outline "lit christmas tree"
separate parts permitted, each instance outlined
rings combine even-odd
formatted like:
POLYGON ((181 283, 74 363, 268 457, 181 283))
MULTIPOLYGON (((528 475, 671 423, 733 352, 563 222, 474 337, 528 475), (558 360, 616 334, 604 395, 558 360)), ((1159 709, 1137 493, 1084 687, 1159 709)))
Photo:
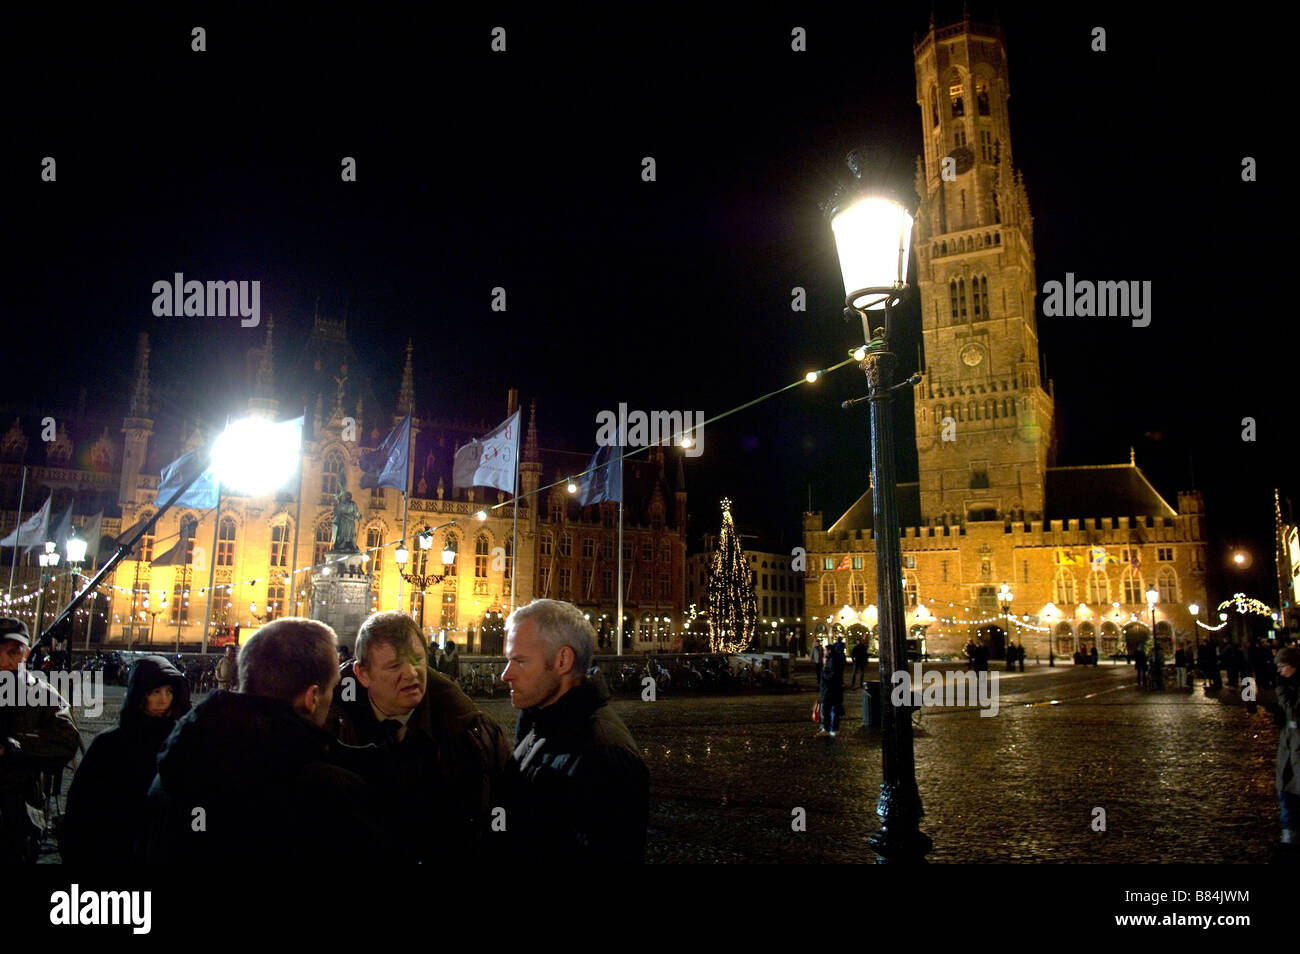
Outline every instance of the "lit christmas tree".
POLYGON ((730 510, 732 502, 726 498, 720 501, 723 515, 717 550, 711 562, 708 583, 708 622, 711 651, 717 653, 733 653, 742 651, 749 645, 754 635, 756 616, 756 601, 751 570, 743 554, 730 510))

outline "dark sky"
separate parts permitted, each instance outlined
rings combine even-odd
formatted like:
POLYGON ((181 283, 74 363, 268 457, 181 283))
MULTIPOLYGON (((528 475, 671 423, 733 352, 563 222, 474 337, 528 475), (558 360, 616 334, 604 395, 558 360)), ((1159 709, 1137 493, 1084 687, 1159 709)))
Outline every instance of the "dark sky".
MULTIPOLYGON (((276 314, 277 349, 290 349, 308 331, 316 298, 324 315, 348 314, 349 334, 383 400, 394 400, 405 338, 417 340, 417 408, 426 415, 499 420, 509 386, 538 401, 540 426, 551 445, 591 448, 597 411, 618 406, 722 412, 841 359, 861 331, 843 321, 835 250, 819 207, 843 175, 843 154, 860 143, 893 151, 909 169, 921 135, 911 56, 912 31, 925 29, 929 3, 808 15, 799 4, 757 18, 644 8, 590 17, 495 14, 459 21, 430 16, 165 14, 135 21, 128 12, 16 23, 5 77, 12 103, 4 161, 9 276, 5 286, 5 403, 67 405, 70 379, 115 407, 124 397, 136 331, 151 333, 155 377, 187 383, 172 411, 218 422, 243 401, 243 354, 263 336, 232 319, 154 318, 151 285, 179 270, 196 279, 260 279, 263 311, 276 314), (191 26, 207 26, 208 53, 190 52, 191 26), (807 27, 809 52, 790 52, 790 28, 807 27), (58 183, 38 181, 44 155, 57 157, 58 183), (340 182, 341 157, 356 156, 359 182, 340 182), (808 289, 808 312, 790 311, 791 287, 808 289), (507 28, 507 53, 490 52, 490 29, 507 28), (489 310, 492 287, 507 289, 507 312, 489 310), (656 158, 657 182, 640 181, 642 157, 656 158)), ((1061 463, 1138 462, 1172 503, 1191 477, 1206 494, 1216 559, 1240 543, 1258 554, 1250 585, 1270 603, 1271 487, 1300 500, 1292 458, 1294 340, 1274 294, 1285 243, 1271 237, 1285 168, 1277 140, 1287 88, 1269 74, 1268 32, 1258 20, 1166 18, 1126 5, 1000 5, 1011 70, 1013 147, 1034 211, 1038 285, 1069 272, 1096 279, 1153 281, 1153 324, 1039 318, 1048 374, 1055 380, 1061 463), (1241 183, 1240 160, 1256 157, 1262 181, 1241 183), (1107 28, 1108 51, 1089 51, 1092 27, 1107 28), (1258 440, 1242 442, 1242 418, 1255 418, 1258 440)), ((739 521, 793 547, 808 498, 832 520, 864 489, 868 467, 865 409, 841 411, 839 401, 866 391, 859 373, 849 367, 711 427, 703 457, 687 462, 694 537, 717 526, 717 498, 732 496, 739 521)), ((901 478, 916 479, 909 397, 900 407, 901 478)), ((915 362, 915 328, 899 347, 915 362)))

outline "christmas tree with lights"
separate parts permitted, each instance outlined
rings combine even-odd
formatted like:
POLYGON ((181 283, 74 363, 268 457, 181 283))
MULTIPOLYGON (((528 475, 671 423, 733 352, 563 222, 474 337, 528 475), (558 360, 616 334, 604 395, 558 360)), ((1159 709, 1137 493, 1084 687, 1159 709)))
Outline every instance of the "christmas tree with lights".
POLYGON ((756 618, 756 603, 752 572, 744 556, 731 514, 731 501, 725 497, 721 502, 722 522, 717 549, 711 561, 708 582, 708 618, 710 650, 716 653, 733 653, 743 651, 754 637, 756 618))

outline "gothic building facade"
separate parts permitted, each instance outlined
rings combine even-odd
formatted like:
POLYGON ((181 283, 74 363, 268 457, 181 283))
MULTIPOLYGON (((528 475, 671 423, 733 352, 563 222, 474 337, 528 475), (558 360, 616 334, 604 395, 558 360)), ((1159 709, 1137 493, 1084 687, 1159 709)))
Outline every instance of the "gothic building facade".
MULTIPOLYGON (((913 233, 920 301, 924 365, 913 395, 920 481, 898 487, 908 629, 933 653, 959 652, 971 639, 986 641, 997 655, 1010 640, 1044 656, 1097 647, 1105 655, 1150 635, 1149 590, 1155 594, 1155 634, 1168 649, 1174 640, 1192 642, 1195 624, 1189 605, 1205 606, 1206 542, 1202 499, 1196 491, 1179 492, 1176 509, 1159 495, 1130 456, 1126 463, 1079 466, 1056 466, 1053 390, 1040 378, 1032 217, 1021 175, 1015 170, 1007 106, 1011 89, 1002 30, 968 20, 930 30, 913 45, 923 144, 914 185, 920 200, 913 233)), ((827 529, 820 513, 805 514, 806 601, 812 632, 867 625, 876 596, 871 488, 827 529)))
MULTIPOLYGON (((521 463, 517 548, 510 495, 490 488, 452 489, 454 451, 497 423, 436 420, 413 413, 411 483, 403 535, 403 496, 397 489, 361 489, 360 456, 414 409, 414 346, 408 342, 396 405, 383 409, 348 339, 345 322, 316 316, 306 339, 276 350, 274 321, 267 320, 264 342, 248 355, 247 413, 280 420, 304 414, 301 471, 286 489, 261 499, 223 492, 218 509, 171 508, 108 578, 72 623, 75 646, 191 649, 229 641, 280 615, 311 615, 313 568, 320 569, 330 548, 336 495, 347 488, 362 512, 356 540, 367 555, 371 608, 409 611, 431 640, 453 639, 467 652, 501 653, 500 614, 510 611, 512 575, 515 606, 543 595, 573 600, 597 623, 614 620, 617 594, 612 574, 618 504, 578 507, 563 485, 539 492, 544 473, 579 474, 588 466, 584 456, 546 450, 539 444, 535 402, 529 407, 521 463), (422 590, 402 577, 442 573, 440 552, 448 543, 457 555, 443 579, 422 590), (429 550, 419 548, 413 535, 426 527, 440 527, 429 550), (395 544, 404 539, 411 555, 405 569, 394 563, 395 544)), ((114 539, 156 512, 160 471, 166 464, 210 439, 194 421, 176 420, 166 386, 152 380, 148 338, 141 334, 124 415, 111 422, 102 411, 79 406, 55 415, 54 440, 39 440, 47 419, 19 412, 0 441, 0 525, 6 534, 51 495, 54 514, 72 508, 74 524, 85 529, 99 515, 98 560, 108 559, 114 539)), ((624 515, 625 627, 631 649, 667 649, 678 641, 683 609, 686 495, 680 468, 672 485, 666 480, 663 450, 656 447, 650 458, 627 466, 624 515)), ((17 554, 7 609, 37 629, 37 591, 44 590, 43 622, 48 625, 74 585, 65 566, 45 575, 21 549, 17 554)), ((514 412, 518 396, 510 391, 502 417, 514 412)))

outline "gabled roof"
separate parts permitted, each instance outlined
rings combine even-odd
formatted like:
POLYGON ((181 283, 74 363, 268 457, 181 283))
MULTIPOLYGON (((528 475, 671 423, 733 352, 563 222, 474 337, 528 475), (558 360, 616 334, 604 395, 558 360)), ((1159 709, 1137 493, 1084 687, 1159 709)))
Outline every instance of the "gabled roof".
POLYGON ((1134 463, 1047 468, 1045 483, 1046 520, 1057 520, 1128 516, 1176 517, 1177 513, 1159 494, 1134 463))
MULTIPOLYGON (((828 529, 830 533, 873 529, 873 492, 870 488, 828 529)), ((921 525, 919 482, 900 483, 897 488, 897 502, 901 527, 913 527, 921 525)))

